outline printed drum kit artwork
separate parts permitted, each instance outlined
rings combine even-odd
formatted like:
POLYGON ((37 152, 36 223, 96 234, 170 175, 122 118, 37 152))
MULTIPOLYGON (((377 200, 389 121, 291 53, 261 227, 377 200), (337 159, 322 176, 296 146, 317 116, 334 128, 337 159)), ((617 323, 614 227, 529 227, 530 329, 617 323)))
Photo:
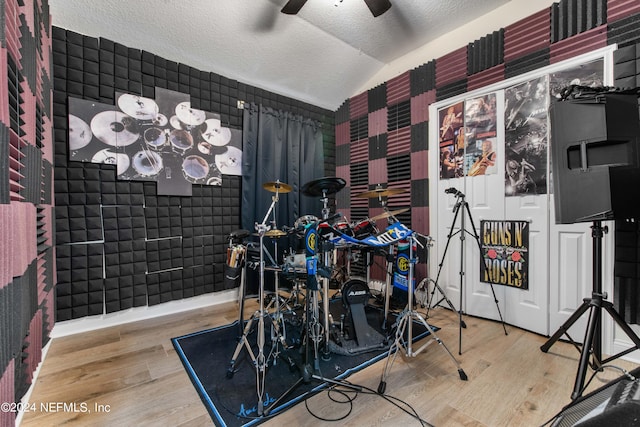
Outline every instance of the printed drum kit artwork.
POLYGON ((222 175, 241 175, 242 156, 240 131, 223 126, 218 115, 191 108, 188 95, 156 88, 157 99, 153 99, 131 94, 116 94, 116 106, 73 98, 69 98, 69 159, 73 160, 116 165, 117 178, 124 180, 158 181, 179 179, 193 184, 212 185, 222 185, 222 175))
MULTIPOLYGON (((329 196, 341 190, 347 184, 342 178, 326 177, 306 183, 301 189, 302 194, 312 197, 320 197, 323 204, 321 216, 307 215, 298 218, 292 226, 279 230, 275 221, 275 207, 281 194, 292 192, 292 186, 278 181, 265 183, 262 188, 273 193, 271 206, 261 223, 255 224, 260 250, 259 271, 258 308, 245 324, 243 311, 247 262, 245 262, 239 292, 240 317, 239 315, 240 335, 227 372, 227 377, 231 379, 238 368, 237 364, 241 351, 246 350, 256 372, 256 390, 258 398, 258 415, 268 414, 271 407, 277 406, 283 396, 266 409, 264 405, 266 368, 292 347, 287 341, 283 312, 292 310, 288 301, 279 294, 279 276, 294 270, 297 277, 304 275, 304 328, 302 342, 305 352, 303 377, 307 382, 310 378, 332 382, 315 374, 319 372, 319 358, 330 359, 332 353, 353 355, 381 349, 389 352, 377 392, 383 394, 386 388, 386 378, 400 349, 408 356, 415 356, 434 341, 438 342, 454 363, 462 380, 467 380, 466 375, 457 361, 422 315, 415 311, 413 301, 414 265, 417 261, 417 246, 423 246, 417 239, 418 233, 405 226, 396 217, 409 209, 387 210, 387 197, 401 193, 406 190, 380 187, 354 196, 361 198, 377 198, 385 211, 380 215, 350 223, 338 213, 332 215, 328 206, 329 196), (392 285, 388 273, 384 297, 385 301, 381 327, 383 334, 369 324, 365 311, 371 294, 367 282, 353 277, 341 284, 340 291, 347 313, 339 323, 332 320, 329 304, 329 282, 334 268, 335 250, 356 248, 369 249, 386 248, 388 266, 394 265, 394 248, 408 247, 408 253, 401 254, 408 259, 406 283, 408 292, 407 306, 395 318, 395 322, 389 327, 389 307, 392 285), (285 255, 283 264, 270 267, 275 273, 275 286, 270 303, 266 305, 265 272, 265 254, 273 260, 264 245, 264 238, 277 239, 292 235, 303 240, 304 254, 285 255), (418 349, 413 350, 413 323, 422 325, 429 334, 430 339, 418 349), (376 221, 388 218, 389 225, 381 231, 377 228, 376 221), (250 343, 249 335, 256 331, 257 346, 250 343), (270 350, 266 338, 267 328, 271 333, 270 350), (344 334, 343 323, 349 323, 349 334, 344 334)), ((251 234, 246 230, 239 230, 229 236, 229 253, 245 252, 245 243, 241 240, 251 234)), ((299 289, 294 289, 290 294, 299 296, 299 289)))

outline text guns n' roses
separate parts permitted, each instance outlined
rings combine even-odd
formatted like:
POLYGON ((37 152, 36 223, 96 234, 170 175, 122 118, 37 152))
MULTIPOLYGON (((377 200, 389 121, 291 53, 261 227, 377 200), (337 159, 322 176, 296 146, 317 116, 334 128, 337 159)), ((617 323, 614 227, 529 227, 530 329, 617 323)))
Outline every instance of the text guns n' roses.
POLYGON ((520 221, 481 221, 481 238, 483 262, 481 269, 481 281, 515 287, 524 289, 528 289, 527 277, 528 243, 528 222, 520 221))

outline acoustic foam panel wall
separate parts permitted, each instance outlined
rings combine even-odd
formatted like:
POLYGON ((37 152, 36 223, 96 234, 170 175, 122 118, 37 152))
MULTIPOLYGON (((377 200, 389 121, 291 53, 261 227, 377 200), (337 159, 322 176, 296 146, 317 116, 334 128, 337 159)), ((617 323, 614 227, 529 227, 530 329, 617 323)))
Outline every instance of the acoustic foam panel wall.
POLYGON ((58 245, 56 249, 57 260, 58 282, 56 288, 56 299, 57 305, 56 320, 68 320, 103 313, 103 243, 93 243, 91 244, 65 245, 58 245))
POLYGON ((486 70, 504 62, 504 29, 500 29, 477 40, 467 46, 467 73, 470 75, 486 70))
MULTIPOLYGON (((54 99, 60 111, 56 111, 56 159, 56 198, 65 208, 82 203, 80 177, 83 172, 87 197, 99 197, 107 225, 101 229, 105 254, 105 272, 110 293, 104 309, 110 312, 130 307, 130 276, 136 283, 145 278, 144 286, 134 286, 134 306, 157 303, 168 300, 222 290, 226 245, 225 235, 238 228, 240 207, 240 180, 235 177, 226 177, 222 187, 214 189, 194 185, 194 196, 189 198, 158 196, 154 182, 117 182, 114 166, 85 164, 69 176, 67 169, 75 169, 75 163, 67 159, 67 104, 69 73, 76 92, 84 94, 94 83, 96 48, 98 54, 99 100, 112 103, 116 91, 131 92, 131 82, 139 85, 143 94, 150 93, 151 85, 178 91, 182 88, 191 95, 192 107, 212 106, 211 111, 219 110, 223 122, 241 127, 242 111, 236 108, 236 99, 246 94, 267 106, 299 111, 308 116, 321 117, 329 130, 333 125, 333 114, 328 111, 242 84, 214 73, 206 72, 104 39, 93 39, 64 30, 55 29, 57 85, 61 90, 54 92, 54 99), (189 268, 189 279, 193 284, 177 290, 176 275, 164 275, 166 266, 182 271, 189 268), (158 284, 161 277, 174 282, 171 294, 163 291, 152 292, 147 303, 147 286, 158 284), (98 180, 87 178, 89 169, 97 171, 98 180), (112 283, 119 278, 126 278, 122 289, 112 283), (142 230, 151 243, 138 238, 142 230), (131 214, 122 211, 121 207, 132 207, 131 214), (163 236, 171 237, 168 249, 163 236), (94 181, 99 183, 99 193, 95 191, 94 181), (145 274, 156 269, 158 274, 145 274), (220 263, 215 267, 206 263, 220 263), (92 81, 84 84, 85 77, 92 81)), ((61 251, 61 300, 69 304, 64 308, 62 318, 71 318, 69 307, 73 306, 73 292, 64 281, 76 275, 71 260, 65 261, 66 248, 61 251)), ((78 221, 70 221, 68 209, 59 211, 63 245, 71 242, 71 224, 78 225, 78 221)), ((329 148, 334 140, 326 140, 329 148)), ((80 293, 86 293, 84 288, 79 288, 80 293)), ((94 210, 91 204, 91 219, 94 210)))
POLYGON ((104 242, 105 270, 105 277, 109 279, 136 274, 143 274, 147 271, 146 244, 143 238, 142 240, 136 240, 113 242, 104 242))
MULTIPOLYGON (((0 204, 6 204, 10 202, 10 182, 9 178, 10 174, 9 167, 9 144, 0 144, 0 204)), ((9 137, 9 129, 4 123, 0 123, 0 139, 3 141, 8 141, 9 137)))
POLYGON ((607 5, 607 0, 562 0, 551 5, 551 42, 554 43, 576 35, 606 23, 607 5))
POLYGON ((183 266, 181 249, 182 249, 180 237, 176 238, 171 238, 155 240, 149 240, 145 242, 148 273, 175 269, 183 266))
POLYGON ((177 206, 165 206, 161 207, 148 207, 144 208, 144 216, 146 224, 147 234, 147 239, 154 239, 168 237, 180 236, 183 234, 182 225, 181 209, 177 206))
POLYGON ((626 322, 634 324, 640 324, 640 292, 638 285, 640 278, 640 228, 638 221, 624 220, 618 220, 615 224, 615 238, 616 246, 614 268, 614 284, 615 306, 626 322))
POLYGON ((182 270, 173 270, 169 271, 163 271, 147 275, 147 281, 148 303, 151 306, 171 301, 183 299, 184 297, 184 287, 182 279, 182 270))

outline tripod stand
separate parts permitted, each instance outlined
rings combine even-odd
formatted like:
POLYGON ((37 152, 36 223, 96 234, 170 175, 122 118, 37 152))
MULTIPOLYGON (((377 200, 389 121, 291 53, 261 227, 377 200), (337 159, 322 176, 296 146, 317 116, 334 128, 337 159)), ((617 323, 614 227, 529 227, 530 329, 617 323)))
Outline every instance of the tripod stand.
POLYGON ((582 395, 588 365, 590 365, 589 358, 593 356, 591 365, 594 370, 600 370, 602 365, 640 348, 640 339, 615 309, 612 303, 606 300, 607 296, 602 290, 602 239, 608 228, 602 226, 601 221, 594 221, 592 227, 593 263, 592 269, 593 275, 592 294, 591 298, 585 298, 580 306, 572 315, 540 349, 546 353, 553 344, 565 334, 574 346, 579 347, 568 333, 568 329, 589 309, 588 325, 581 351, 580 360, 573 391, 571 397, 573 401, 582 395), (601 346, 601 317, 603 308, 623 330, 633 342, 635 346, 621 352, 602 361, 601 346))
MULTIPOLYGON (((466 234, 473 236, 481 253, 482 251, 479 238, 468 204, 465 199, 465 194, 454 188, 445 189, 445 193, 453 194, 457 197, 457 201, 454 207, 454 215, 450 230, 434 284, 434 287, 431 295, 432 299, 437 288, 444 297, 434 306, 437 306, 442 300, 446 300, 451 309, 458 312, 459 320, 459 354, 461 354, 462 338, 462 328, 466 328, 466 325, 462 318, 463 289, 465 270, 464 253, 465 255, 465 240, 466 234), (439 279, 450 242, 452 237, 457 234, 460 236, 460 269, 459 273, 460 281, 460 299, 459 303, 460 309, 456 311, 453 305, 439 285, 439 279), (465 215, 468 215, 473 233, 469 232, 465 227, 465 215), (460 229, 454 233, 456 221, 461 211, 460 229)), ((493 283, 489 283, 497 310, 504 330, 506 336, 507 332, 498 303, 493 285, 493 283)))
POLYGON ((412 233, 409 237, 409 253, 408 290, 408 301, 405 309, 398 317, 396 321, 397 328, 394 342, 390 347, 378 388, 378 394, 384 394, 386 387, 386 378, 394 362, 400 348, 404 348, 405 354, 409 357, 415 357, 429 345, 435 341, 442 346, 443 350, 448 354, 456 366, 461 380, 467 380, 467 376, 461 367, 459 363, 444 344, 437 336, 433 329, 420 314, 414 309, 413 300, 413 287, 414 267, 416 260, 414 249, 415 236, 412 233), (423 325, 429 332, 431 339, 425 343, 415 351, 412 349, 413 341, 413 322, 416 321, 423 325))
POLYGON ((269 209, 261 223, 254 225, 259 236, 260 256, 260 266, 258 308, 247 323, 234 352, 227 373, 227 378, 231 378, 234 373, 237 360, 243 348, 247 350, 256 370, 256 390, 258 398, 258 403, 257 407, 258 415, 262 415, 265 389, 265 382, 266 370, 269 358, 265 354, 264 348, 265 342, 265 318, 269 319, 272 325, 272 335, 275 339, 275 355, 279 354, 277 348, 279 343, 287 347, 280 330, 279 319, 271 316, 266 309, 264 300, 265 290, 265 283, 264 276, 265 270, 264 251, 264 238, 271 228, 266 222, 273 211, 279 199, 279 192, 282 187, 286 193, 288 185, 277 182, 274 184, 265 184, 266 189, 274 188, 275 192, 269 209), (254 352, 249 342, 248 337, 252 330, 253 325, 257 320, 257 353, 254 352))

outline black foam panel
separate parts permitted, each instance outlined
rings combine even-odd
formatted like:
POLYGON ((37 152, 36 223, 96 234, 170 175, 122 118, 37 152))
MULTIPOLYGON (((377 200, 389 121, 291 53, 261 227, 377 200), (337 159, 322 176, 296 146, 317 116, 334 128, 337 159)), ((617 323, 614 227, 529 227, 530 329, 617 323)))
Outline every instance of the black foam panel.
POLYGON ((445 85, 439 86, 436 90, 436 100, 441 100, 449 98, 457 95, 464 94, 467 90, 467 78, 465 78, 460 80, 449 83, 445 85))
POLYGON ((368 116, 365 116, 355 119, 350 120, 350 142, 354 142, 358 141, 362 139, 368 138, 368 116))
POLYGON ((113 104, 116 92, 140 93, 144 96, 155 97, 155 86, 190 94, 193 107, 219 113, 224 124, 239 130, 242 126, 242 110, 236 109, 236 100, 251 94, 255 100, 273 108, 297 111, 307 116, 322 116, 329 130, 333 125, 333 113, 304 103, 239 83, 235 80, 213 73, 204 71, 102 38, 96 39, 54 27, 54 93, 55 161, 56 231, 59 255, 58 320, 67 320, 96 311, 97 301, 104 302, 103 311, 111 312, 135 306, 151 305, 163 302, 222 290, 226 247, 224 236, 239 227, 241 179, 226 175, 221 188, 193 185, 193 197, 172 197, 158 195, 155 182, 118 181, 112 165, 87 165, 80 167, 68 159, 67 140, 67 98, 71 95, 113 104), (88 277, 93 271, 84 265, 71 247, 82 246, 95 241, 104 246, 104 278, 91 284, 88 277), (106 300, 95 299, 93 286, 98 286, 106 300), (95 207, 100 205, 103 213, 100 227, 95 207), (76 274, 80 279, 75 285, 76 274), (189 275, 181 274, 188 269, 189 275))
POLYGON ((467 50, 467 74, 471 75, 500 64, 504 62, 504 29, 500 29, 481 38, 468 45, 467 50))
POLYGON ((523 56, 511 61, 505 63, 505 79, 520 75, 533 70, 541 68, 550 64, 550 48, 545 48, 540 50, 523 56))
MULTIPOLYGON (((10 202, 9 179, 10 174, 9 169, 9 144, 3 143, 5 144, 0 144, 0 204, 7 204, 10 202)), ((0 139, 3 141, 9 141, 9 128, 2 123, 0 123, 0 139)))
POLYGON ((410 100, 406 100, 394 105, 388 107, 387 116, 387 131, 389 132, 394 131, 398 129, 406 127, 411 125, 411 111, 410 100))

